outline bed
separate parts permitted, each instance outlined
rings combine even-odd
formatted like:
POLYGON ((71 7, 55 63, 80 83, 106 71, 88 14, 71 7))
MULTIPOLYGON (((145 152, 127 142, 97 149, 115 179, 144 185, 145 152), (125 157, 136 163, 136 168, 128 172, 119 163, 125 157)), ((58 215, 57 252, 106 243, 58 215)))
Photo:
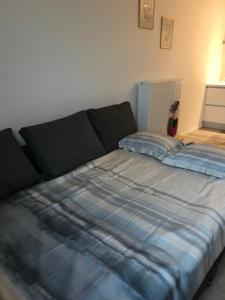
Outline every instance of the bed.
POLYGON ((192 299, 208 272, 225 246, 225 179, 216 179, 215 177, 168 166, 149 156, 122 150, 115 150, 55 179, 29 187, 12 196, 6 201, 0 202, 0 299, 6 300, 29 299, 80 299, 84 300, 111 299, 132 299, 183 300, 192 299))

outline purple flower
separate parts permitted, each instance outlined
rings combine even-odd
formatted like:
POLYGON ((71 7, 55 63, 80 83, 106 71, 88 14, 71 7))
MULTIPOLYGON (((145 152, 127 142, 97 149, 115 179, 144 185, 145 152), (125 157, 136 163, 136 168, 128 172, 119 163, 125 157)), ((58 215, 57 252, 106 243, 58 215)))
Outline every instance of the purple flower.
POLYGON ((180 102, 179 101, 175 101, 171 106, 170 109, 170 113, 175 114, 179 107, 180 102))

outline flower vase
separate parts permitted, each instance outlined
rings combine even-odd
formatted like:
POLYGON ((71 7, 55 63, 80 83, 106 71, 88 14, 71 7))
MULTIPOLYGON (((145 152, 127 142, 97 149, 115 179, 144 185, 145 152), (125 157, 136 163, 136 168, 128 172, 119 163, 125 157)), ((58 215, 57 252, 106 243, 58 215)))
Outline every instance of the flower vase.
POLYGON ((167 133, 169 135, 173 137, 175 137, 177 132, 178 124, 178 119, 176 118, 170 117, 168 122, 167 133))
POLYGON ((179 101, 175 101, 170 107, 170 116, 168 121, 167 132, 169 136, 175 137, 177 132, 178 124, 178 111, 180 103, 179 101))

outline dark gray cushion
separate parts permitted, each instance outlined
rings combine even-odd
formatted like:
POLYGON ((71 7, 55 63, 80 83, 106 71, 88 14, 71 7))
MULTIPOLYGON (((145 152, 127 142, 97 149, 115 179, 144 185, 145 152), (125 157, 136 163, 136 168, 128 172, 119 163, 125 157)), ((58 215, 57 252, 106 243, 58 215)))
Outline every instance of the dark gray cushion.
POLYGON ((11 129, 6 129, 0 132, 0 200, 1 200, 11 195, 11 194, 36 183, 40 180, 40 176, 34 168, 29 160, 24 153, 22 149, 14 137, 11 129))
POLYGON ((117 105, 113 105, 97 109, 90 109, 87 111, 90 120, 96 132, 106 151, 106 152, 110 152, 117 148, 118 148, 118 142, 127 135, 135 133, 137 130, 136 124, 134 118, 131 107, 129 102, 125 102, 117 105))
POLYGON ((50 122, 29 127, 21 128, 20 133, 26 142, 29 149, 32 153, 42 172, 45 178, 54 178, 72 170, 87 162, 105 154, 104 149, 89 121, 86 111, 82 111, 67 117, 50 122))
POLYGON ((34 167, 38 172, 40 174, 42 174, 42 171, 41 171, 39 166, 34 156, 30 150, 29 149, 27 145, 23 145, 22 148, 23 151, 30 161, 34 167))

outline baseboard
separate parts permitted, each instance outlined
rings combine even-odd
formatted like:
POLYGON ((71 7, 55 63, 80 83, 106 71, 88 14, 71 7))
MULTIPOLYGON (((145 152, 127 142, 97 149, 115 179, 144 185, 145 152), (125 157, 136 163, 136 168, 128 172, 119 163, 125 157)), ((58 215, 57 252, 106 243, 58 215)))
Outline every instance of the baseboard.
POLYGON ((216 123, 212 122, 203 121, 203 126, 204 128, 208 128, 222 130, 224 131, 225 129, 225 124, 216 123))

